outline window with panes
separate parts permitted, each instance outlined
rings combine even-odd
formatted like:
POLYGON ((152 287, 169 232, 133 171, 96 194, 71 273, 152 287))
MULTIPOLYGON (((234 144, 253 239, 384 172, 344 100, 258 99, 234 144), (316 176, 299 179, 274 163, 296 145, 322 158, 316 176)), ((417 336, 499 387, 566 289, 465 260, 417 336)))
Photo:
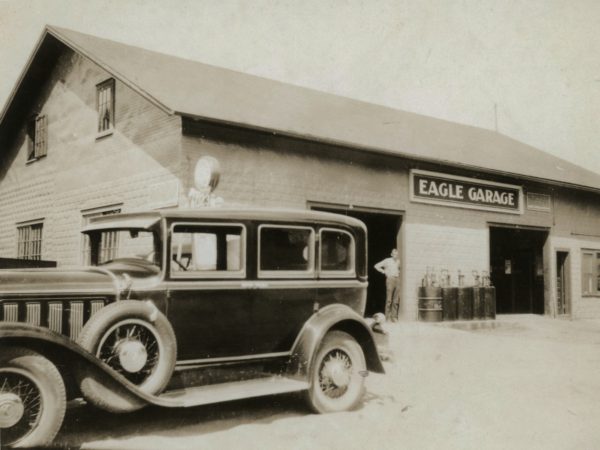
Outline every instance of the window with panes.
POLYGON ((110 79, 97 85, 97 101, 98 123, 98 132, 103 132, 111 130, 114 126, 115 100, 115 83, 114 79, 110 79))
POLYGON ((28 137, 28 161, 32 161, 47 155, 48 126, 47 115, 38 115, 29 121, 27 133, 28 137))
POLYGON ((17 239, 18 247, 17 254, 19 259, 38 260, 42 260, 42 239, 43 223, 35 223, 33 224, 22 225, 17 227, 17 232, 18 236, 17 239))
POLYGON ((581 271, 582 289, 582 295, 600 295, 600 251, 582 250, 582 267, 581 271))

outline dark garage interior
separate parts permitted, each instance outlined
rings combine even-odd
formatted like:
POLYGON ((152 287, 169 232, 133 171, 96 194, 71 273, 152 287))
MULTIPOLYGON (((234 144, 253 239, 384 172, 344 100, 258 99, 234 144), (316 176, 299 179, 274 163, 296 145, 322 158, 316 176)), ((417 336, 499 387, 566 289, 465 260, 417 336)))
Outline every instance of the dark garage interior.
POLYGON ((543 248, 548 235, 548 230, 497 227, 493 226, 490 229, 490 250, 491 280, 496 289, 497 314, 521 314, 525 313, 544 314, 544 281, 543 248))

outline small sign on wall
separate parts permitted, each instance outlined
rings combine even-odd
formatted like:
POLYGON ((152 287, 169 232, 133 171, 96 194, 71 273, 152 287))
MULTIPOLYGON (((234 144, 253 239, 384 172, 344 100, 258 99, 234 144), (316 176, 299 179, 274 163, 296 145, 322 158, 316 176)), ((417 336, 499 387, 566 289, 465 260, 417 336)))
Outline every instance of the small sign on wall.
POLYGON ((506 184, 419 170, 412 170, 410 174, 410 189, 411 201, 441 205, 484 210, 517 214, 523 214, 523 192, 520 186, 506 184))

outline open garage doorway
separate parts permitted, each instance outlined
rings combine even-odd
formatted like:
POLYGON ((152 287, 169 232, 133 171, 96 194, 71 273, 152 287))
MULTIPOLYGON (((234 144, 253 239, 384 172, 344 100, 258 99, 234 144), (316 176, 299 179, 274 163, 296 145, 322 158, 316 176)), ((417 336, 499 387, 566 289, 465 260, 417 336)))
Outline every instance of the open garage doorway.
POLYGON ((400 212, 362 208, 351 208, 343 206, 324 204, 309 203, 310 209, 341 214, 356 218, 364 222, 367 228, 368 236, 368 274, 369 284, 367 298, 366 315, 370 316, 377 312, 384 312, 385 308, 386 288, 385 276, 376 271, 373 266, 381 260, 390 256, 391 249, 397 247, 401 256, 402 254, 401 243, 398 237, 402 222, 402 216, 400 212))
POLYGON ((543 248, 549 232, 544 229, 490 226, 490 252, 491 280, 496 289, 497 314, 544 314, 544 279, 543 248))

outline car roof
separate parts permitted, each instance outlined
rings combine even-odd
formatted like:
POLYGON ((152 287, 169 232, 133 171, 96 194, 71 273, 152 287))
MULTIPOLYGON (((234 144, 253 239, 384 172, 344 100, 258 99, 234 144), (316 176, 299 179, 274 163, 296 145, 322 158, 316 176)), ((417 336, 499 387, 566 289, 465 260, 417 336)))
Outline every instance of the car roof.
POLYGON ((217 208, 181 209, 166 209, 146 212, 124 213, 98 217, 90 219, 90 224, 84 228, 83 233, 107 228, 116 229, 150 229, 162 219, 181 220, 194 220, 208 219, 237 220, 241 221, 250 220, 276 222, 302 222, 307 223, 318 222, 322 223, 344 225, 366 231, 365 225, 359 220, 345 215, 311 210, 275 208, 230 208, 221 207, 217 208))

